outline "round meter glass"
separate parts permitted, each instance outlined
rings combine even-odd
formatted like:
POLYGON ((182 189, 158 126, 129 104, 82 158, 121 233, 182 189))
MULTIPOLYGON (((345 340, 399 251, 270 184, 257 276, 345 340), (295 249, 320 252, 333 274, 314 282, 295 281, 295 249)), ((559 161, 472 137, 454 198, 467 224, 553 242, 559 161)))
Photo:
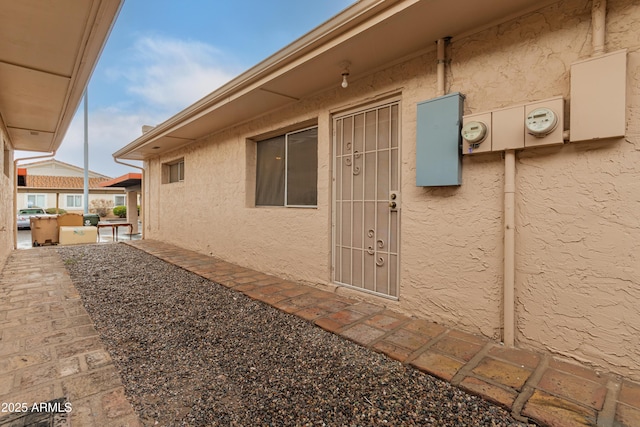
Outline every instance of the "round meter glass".
POLYGON ((526 126, 529 134, 539 137, 543 137, 551 133, 557 125, 558 121, 556 114, 550 109, 545 107, 541 107, 530 112, 526 119, 526 126))
POLYGON ((470 144, 476 145, 481 143, 486 138, 487 132, 487 126, 483 122, 477 121, 472 121, 465 124, 464 125, 461 132, 461 136, 470 144))

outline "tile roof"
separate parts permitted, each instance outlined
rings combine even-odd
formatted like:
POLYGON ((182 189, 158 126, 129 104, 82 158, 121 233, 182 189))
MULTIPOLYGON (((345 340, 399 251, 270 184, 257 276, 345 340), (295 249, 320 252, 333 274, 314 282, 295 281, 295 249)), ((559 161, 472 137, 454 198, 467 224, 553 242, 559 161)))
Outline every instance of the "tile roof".
MULTIPOLYGON (((84 189, 84 177, 53 176, 31 175, 27 175, 26 180, 26 187, 36 188, 63 189, 84 189)), ((101 182, 109 181, 108 179, 98 178, 89 178, 89 189, 104 189, 100 185, 101 182)))
POLYGON ((138 185, 141 185, 142 177, 142 173, 129 173, 107 181, 102 182, 100 185, 102 187, 126 187, 138 185))

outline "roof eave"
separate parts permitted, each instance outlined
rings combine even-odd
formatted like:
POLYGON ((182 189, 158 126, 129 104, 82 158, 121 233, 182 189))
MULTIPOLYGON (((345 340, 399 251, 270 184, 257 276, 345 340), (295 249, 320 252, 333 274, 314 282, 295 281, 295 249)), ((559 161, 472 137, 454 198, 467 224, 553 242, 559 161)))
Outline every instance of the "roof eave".
POLYGON ((90 79, 101 55, 123 4, 125 0, 117 0, 113 1, 100 1, 95 20, 88 27, 90 31, 84 45, 83 53, 79 56, 71 81, 70 88, 64 108, 50 151, 55 152, 60 146, 88 85, 90 79))
POLYGON ((361 55, 350 67, 350 77, 353 81, 395 61, 405 60, 416 52, 425 52, 436 47, 434 41, 442 37, 467 35, 546 6, 560 0, 514 0, 507 2, 500 0, 489 1, 488 6, 474 0, 362 0, 323 24, 179 113, 144 134, 113 154, 114 158, 144 160, 182 147, 207 136, 268 113, 299 100, 289 84, 294 79, 297 84, 297 93, 304 97, 331 88, 331 84, 339 85, 342 69, 337 66, 352 55, 361 55), (372 35, 386 45, 386 56, 381 56, 381 46, 377 45, 372 54, 362 52, 363 40, 372 35), (262 102, 266 92, 291 99, 269 102, 262 102), (314 79, 307 78, 301 83, 300 76, 311 69, 315 72, 314 79), (458 13, 461 7, 468 7, 471 12, 462 17, 458 13), (272 91, 273 87, 284 88, 283 82, 287 82, 285 92, 272 91), (399 37, 411 43, 404 44, 394 39, 399 37), (395 25, 395 32, 388 30, 391 22, 395 25), (404 30, 413 27, 416 33, 404 30), (239 110, 243 113, 234 116, 239 110))
MULTIPOLYGON (((301 56, 326 40, 358 24, 364 19, 401 0, 360 0, 329 20, 246 71, 185 109, 155 127, 113 154, 113 158, 129 158, 126 156, 137 148, 150 142, 166 133, 185 120, 212 106, 232 97, 236 93, 249 86, 253 83, 264 78, 294 59, 301 56)), ((131 160, 140 160, 135 158, 131 160)))

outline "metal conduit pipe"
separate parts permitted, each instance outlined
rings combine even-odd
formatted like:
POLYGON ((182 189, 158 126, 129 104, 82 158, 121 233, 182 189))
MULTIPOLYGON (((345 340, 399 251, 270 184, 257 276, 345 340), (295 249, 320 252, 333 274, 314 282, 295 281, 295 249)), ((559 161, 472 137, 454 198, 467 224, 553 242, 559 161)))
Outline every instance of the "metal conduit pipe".
POLYGON ((515 341, 515 150, 505 150, 505 156, 504 209, 504 255, 503 288, 503 325, 504 329, 503 336, 504 345, 509 348, 514 347, 515 341))
POLYGON ((605 44, 606 22, 606 7, 607 5, 606 0, 593 0, 592 9, 592 36, 593 56, 601 55, 605 53, 605 44))
POLYGON ((445 55, 445 45, 446 41, 443 37, 437 40, 437 96, 445 96, 445 63, 446 59, 445 55))

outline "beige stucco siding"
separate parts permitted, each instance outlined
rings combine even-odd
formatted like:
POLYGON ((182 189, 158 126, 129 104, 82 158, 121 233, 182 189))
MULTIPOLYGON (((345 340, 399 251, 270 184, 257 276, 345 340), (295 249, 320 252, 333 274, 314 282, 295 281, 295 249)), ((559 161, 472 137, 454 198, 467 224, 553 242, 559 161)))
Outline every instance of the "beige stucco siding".
MULTIPOLYGON (((332 114, 371 105, 378 96, 400 100, 401 139, 400 296, 397 302, 384 299, 390 307, 497 339, 502 337, 504 159, 500 152, 463 157, 463 182, 460 187, 416 188, 416 103, 436 97, 435 52, 429 51, 408 61, 350 82, 348 89, 336 89, 211 137, 182 150, 147 161, 145 237, 164 240, 272 274, 320 285, 331 282, 332 114), (318 123, 318 207, 311 209, 253 207, 253 138, 314 120, 318 123), (161 184, 162 164, 183 157, 185 162, 185 179, 183 183, 161 184)), ((516 155, 516 345, 556 352, 640 380, 640 170, 640 4, 631 0, 608 0, 607 51, 628 48, 627 133, 626 138, 520 151, 516 155)), ((566 101, 565 122, 569 125, 571 64, 591 56, 591 2, 584 0, 568 0, 516 19, 454 40, 448 47, 447 92, 463 92, 467 115, 562 95, 566 101)))
MULTIPOLYGON (((13 199, 14 178, 13 151, 9 144, 7 135, 0 129, 0 225, 0 269, 9 253, 13 249, 14 243, 13 227, 15 226, 14 197, 13 199)), ((3 128, 2 122, 0 119, 0 127, 3 128)))
MULTIPOLYGON (((328 123, 326 117, 322 124, 323 131, 319 131, 319 166, 318 208, 248 207, 246 191, 252 192, 253 188, 246 183, 253 178, 247 175, 246 163, 246 140, 258 133, 244 131, 240 136, 229 134, 221 135, 193 146, 183 152, 149 163, 150 176, 158 176, 164 163, 184 156, 185 174, 184 182, 163 184, 156 180, 149 183, 151 200, 158 200, 161 211, 158 230, 161 236, 182 246, 218 256, 231 261, 272 273, 313 283, 327 283, 329 279, 329 245, 330 237, 327 233, 330 215, 329 138, 328 123), (164 215, 170 211, 175 215, 164 215), (296 248, 292 253, 290 248, 296 248)), ((319 118, 317 112, 301 120, 293 114, 275 125, 261 127, 259 134, 290 125, 294 121, 319 118)), ((152 212, 148 236, 155 236, 152 212)))
MULTIPOLYGON (((53 190, 33 188, 26 192, 21 192, 17 194, 17 209, 22 209, 28 207, 28 195, 43 195, 45 199, 45 205, 40 207, 47 209, 56 207, 56 194, 57 196, 57 207, 68 212, 76 212, 80 213, 84 211, 84 205, 81 207, 71 207, 67 206, 66 195, 83 195, 82 190, 60 190, 56 192, 50 192, 53 190)), ((115 196, 125 196, 124 191, 120 190, 96 193, 95 190, 91 190, 89 197, 89 210, 94 208, 93 202, 101 202, 111 203, 111 207, 115 206, 115 196)))
POLYGON ((626 367, 631 356, 635 361, 634 376, 638 373, 640 327, 638 305, 640 298, 640 202, 637 164, 640 156, 625 140, 612 143, 593 143, 572 146, 546 156, 520 156, 518 177, 519 197, 517 255, 518 265, 517 274, 518 324, 519 340, 530 346, 547 348, 587 360, 607 359, 617 367, 626 367))

